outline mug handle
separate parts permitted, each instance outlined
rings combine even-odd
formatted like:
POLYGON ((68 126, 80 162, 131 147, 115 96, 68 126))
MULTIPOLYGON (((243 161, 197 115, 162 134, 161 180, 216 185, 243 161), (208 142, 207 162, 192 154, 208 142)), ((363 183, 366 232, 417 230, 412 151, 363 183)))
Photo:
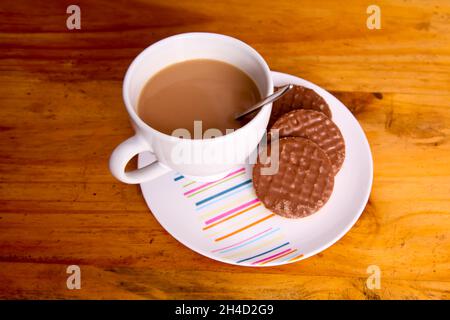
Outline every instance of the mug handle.
POLYGON ((109 162, 110 171, 117 179, 125 183, 133 184, 137 184, 154 179, 171 170, 161 165, 157 160, 150 164, 142 168, 127 172, 125 170, 127 163, 136 155, 142 152, 153 152, 145 140, 140 135, 136 134, 123 142, 117 146, 111 155, 109 162))

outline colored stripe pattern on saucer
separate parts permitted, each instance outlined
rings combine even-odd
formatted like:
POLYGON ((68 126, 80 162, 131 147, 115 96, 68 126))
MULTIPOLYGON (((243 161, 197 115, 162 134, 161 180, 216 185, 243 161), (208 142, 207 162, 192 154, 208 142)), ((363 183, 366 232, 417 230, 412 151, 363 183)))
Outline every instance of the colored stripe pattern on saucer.
POLYGON ((198 218, 203 226, 201 230, 212 242, 215 247, 210 252, 226 260, 230 260, 237 264, 253 266, 267 266, 296 261, 302 259, 302 255, 285 236, 277 220, 282 219, 264 207, 254 192, 251 179, 251 172, 247 172, 246 168, 241 167, 233 171, 223 178, 212 182, 199 182, 191 181, 178 173, 173 176, 173 182, 179 184, 183 195, 193 206, 198 218))

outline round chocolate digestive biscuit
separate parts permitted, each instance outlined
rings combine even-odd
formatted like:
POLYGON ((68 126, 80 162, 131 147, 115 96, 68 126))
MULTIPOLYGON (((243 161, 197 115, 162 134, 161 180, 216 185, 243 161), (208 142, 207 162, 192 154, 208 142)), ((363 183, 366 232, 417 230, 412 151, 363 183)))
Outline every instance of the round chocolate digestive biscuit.
POLYGON ((334 176, 330 160, 324 151, 310 140, 296 137, 279 139, 278 154, 271 154, 271 150, 276 150, 273 144, 269 145, 263 155, 267 155, 266 159, 259 157, 253 169, 253 182, 256 194, 266 208, 281 216, 289 218, 300 218, 310 215, 320 209, 328 200, 331 195, 334 184, 334 176), (278 168, 274 162, 278 161, 278 168), (273 173, 269 171, 275 169, 273 173))
POLYGON ((345 158, 345 143, 342 135, 336 124, 323 114, 323 113, 311 110, 294 110, 284 115, 277 120, 271 129, 279 129, 279 137, 303 137, 311 140, 324 150, 331 162, 334 174, 335 174, 340 170, 345 158))
POLYGON ((313 90, 302 86, 295 85, 294 87, 273 103, 271 116, 269 122, 269 128, 284 114, 293 110, 300 109, 305 109, 318 111, 324 113, 327 117, 332 118, 332 114, 330 109, 328 105, 323 98, 319 95, 313 90))

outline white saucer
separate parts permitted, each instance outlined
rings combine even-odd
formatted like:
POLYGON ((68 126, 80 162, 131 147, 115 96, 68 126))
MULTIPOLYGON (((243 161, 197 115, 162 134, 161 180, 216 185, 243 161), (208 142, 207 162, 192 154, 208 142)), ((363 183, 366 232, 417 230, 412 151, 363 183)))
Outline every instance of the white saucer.
MULTIPOLYGON (((373 172, 373 164, 369 144, 361 127, 351 113, 339 100, 323 89, 303 79, 283 73, 272 72, 275 86, 293 83, 313 89, 326 100, 332 111, 333 120, 341 130, 346 144, 346 157, 342 167, 335 179, 333 194, 325 206, 316 213, 306 218, 293 220, 274 215, 262 205, 256 197, 251 182, 251 171, 249 167, 239 168, 218 182, 195 182, 181 176, 175 172, 170 172, 152 181, 141 184, 142 193, 149 207, 160 224, 175 238, 184 245, 197 252, 212 259, 232 264, 246 266, 270 266, 286 264, 304 259, 323 251, 341 238, 354 224, 360 216, 368 200, 372 184, 373 172)), ((143 167, 153 160, 150 154, 139 154, 138 167, 143 167)))

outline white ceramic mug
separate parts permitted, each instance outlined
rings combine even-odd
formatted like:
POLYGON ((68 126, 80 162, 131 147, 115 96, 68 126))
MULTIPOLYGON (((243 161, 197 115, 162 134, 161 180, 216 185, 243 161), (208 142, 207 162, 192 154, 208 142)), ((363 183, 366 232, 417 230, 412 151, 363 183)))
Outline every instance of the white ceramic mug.
POLYGON ((251 153, 255 150, 265 131, 270 116, 272 105, 268 104, 263 107, 254 118, 245 125, 231 133, 211 139, 184 139, 159 132, 142 121, 138 116, 136 111, 140 93, 149 78, 162 69, 175 63, 195 59, 211 59, 226 62, 246 72, 254 81, 263 97, 273 93, 273 83, 269 67, 262 57, 252 48, 241 41, 228 36, 210 33, 185 33, 164 39, 150 46, 137 56, 128 69, 123 84, 123 98, 135 132, 134 136, 121 143, 113 152, 110 158, 110 170, 115 177, 124 183, 140 183, 153 179, 170 170, 174 170, 193 180, 200 181, 214 180, 223 176, 238 165, 244 164, 251 153), (222 161, 217 156, 215 162, 201 158, 194 161, 181 161, 173 155, 180 149, 221 154, 222 153, 234 153, 233 161, 222 161), (125 172, 126 165, 133 157, 142 152, 152 152, 157 160, 146 167, 129 172, 125 172))

